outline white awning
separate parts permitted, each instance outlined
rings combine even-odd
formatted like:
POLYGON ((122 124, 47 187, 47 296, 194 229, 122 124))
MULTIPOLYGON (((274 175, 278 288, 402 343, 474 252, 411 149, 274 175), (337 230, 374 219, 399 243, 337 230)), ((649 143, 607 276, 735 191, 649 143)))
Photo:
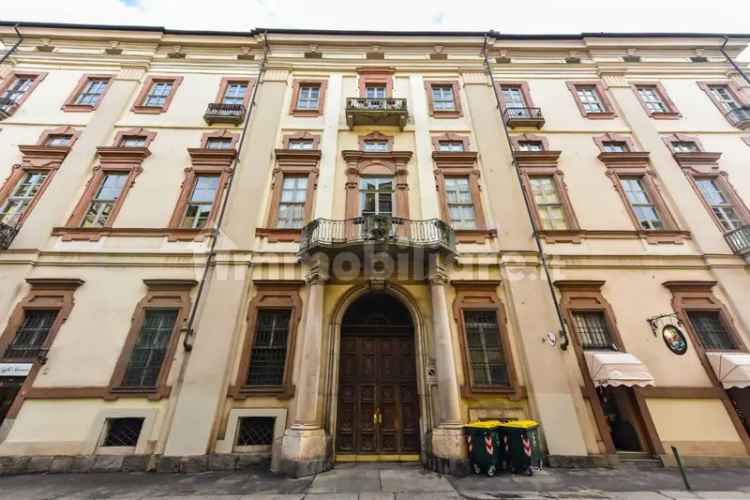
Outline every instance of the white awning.
POLYGON ((585 360, 595 386, 623 386, 627 387, 638 386, 642 387, 655 385, 654 378, 644 364, 633 354, 613 351, 585 351, 585 360))
POLYGON ((743 388, 750 387, 750 354, 742 352, 706 352, 707 356, 715 373, 725 389, 734 388, 743 388))

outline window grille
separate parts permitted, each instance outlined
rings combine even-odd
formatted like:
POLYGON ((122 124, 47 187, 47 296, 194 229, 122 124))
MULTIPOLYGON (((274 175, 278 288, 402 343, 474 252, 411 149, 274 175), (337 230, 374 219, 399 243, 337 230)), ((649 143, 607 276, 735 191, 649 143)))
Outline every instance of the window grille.
POLYGON ((576 332, 581 342, 583 349, 594 350, 617 350, 612 340, 607 324, 604 313, 600 311, 573 312, 573 318, 576 332))
POLYGON ((689 311, 688 316, 690 321, 701 342, 706 350, 735 350, 737 347, 729 333, 724 326, 721 320, 720 313, 716 311, 689 311))
POLYGON ((247 385, 281 385, 283 381, 290 325, 291 310, 259 310, 257 316, 256 327, 247 379, 247 385))
POLYGON ((144 422, 144 418, 113 418, 107 420, 107 431, 102 447, 136 447, 142 428, 144 422))
POLYGON ((237 446, 268 446, 272 445, 273 441, 275 422, 275 417, 241 417, 239 420, 239 426, 237 438, 237 446))
POLYGON ((508 372, 500 340, 499 329, 496 312, 492 311, 483 311, 465 310, 464 314, 467 342, 473 382, 477 385, 509 385, 508 372))
POLYGON ((155 387, 164 361, 169 342, 173 332, 179 311, 172 309, 167 310, 146 310, 141 328, 127 364, 121 386, 126 387, 155 387))

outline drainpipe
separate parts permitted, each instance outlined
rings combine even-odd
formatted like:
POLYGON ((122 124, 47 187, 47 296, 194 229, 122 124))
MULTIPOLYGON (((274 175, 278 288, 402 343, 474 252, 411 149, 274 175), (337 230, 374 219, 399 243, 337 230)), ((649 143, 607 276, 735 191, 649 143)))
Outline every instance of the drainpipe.
MULTIPOLYGON (((515 151, 512 146, 511 137, 507 126, 504 120, 500 114, 500 122, 512 154, 512 166, 515 171, 523 197, 528 217, 531 223, 534 237, 540 258, 541 264, 544 270, 549 289, 550 294, 554 304, 556 313, 560 326, 560 346, 561 350, 566 351, 569 345, 569 340, 564 320, 554 287, 552 282, 547 260, 541 240, 538 227, 532 212, 533 208, 527 192, 524 187, 520 170, 515 151)), ((493 32, 491 31, 485 34, 482 53, 487 73, 490 79, 494 94, 496 99, 498 112, 502 109, 501 98, 492 72, 491 65, 487 53, 487 48, 488 36, 493 32)))
POLYGON ((5 62, 8 57, 13 54, 23 41, 23 37, 18 28, 19 24, 16 24, 13 28, 15 31, 18 38, 17 42, 12 46, 10 50, 5 53, 0 60, 0 65, 5 62))
POLYGON ((750 78, 745 72, 729 55, 725 50, 725 48, 728 43, 730 39, 729 36, 724 35, 724 41, 722 45, 719 49, 722 54, 725 58, 743 78, 750 85, 750 78))

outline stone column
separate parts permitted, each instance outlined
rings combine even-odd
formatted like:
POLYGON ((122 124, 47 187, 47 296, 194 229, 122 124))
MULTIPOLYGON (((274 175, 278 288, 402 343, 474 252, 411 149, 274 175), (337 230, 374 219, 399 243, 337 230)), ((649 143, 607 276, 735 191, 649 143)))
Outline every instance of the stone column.
POLYGON ((432 272, 430 280, 432 311, 433 335, 438 379, 439 401, 439 423, 432 431, 432 452, 438 458, 447 460, 451 473, 462 475, 466 472, 468 465, 462 427, 461 404, 458 380, 456 368, 457 362, 453 345, 450 324, 449 308, 446 296, 447 275, 439 268, 432 272))
POLYGON ((281 468, 283 472, 295 477, 311 475, 328 469, 329 459, 327 453, 327 437, 322 425, 320 410, 321 365, 322 359, 325 276, 318 267, 314 267, 308 275, 307 301, 300 340, 302 355, 298 374, 294 377, 299 381, 296 388, 293 423, 285 432, 282 442, 282 455, 281 468))

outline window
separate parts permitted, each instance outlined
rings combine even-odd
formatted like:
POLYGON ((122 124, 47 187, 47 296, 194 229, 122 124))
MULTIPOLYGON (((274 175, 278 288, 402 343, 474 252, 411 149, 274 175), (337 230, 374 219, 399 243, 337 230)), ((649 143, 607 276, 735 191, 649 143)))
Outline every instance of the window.
POLYGON ((166 102, 172 91, 173 83, 172 81, 153 81, 151 86, 144 100, 142 105, 146 107, 156 107, 161 108, 165 106, 166 102))
POLYGON ((696 184, 704 199, 725 231, 731 231, 737 229, 742 226, 742 222, 731 200, 719 185, 716 176, 709 178, 699 178, 695 179, 696 184))
POLYGON ((109 79, 99 78, 89 78, 86 82, 75 100, 74 104, 88 106, 96 106, 107 88, 109 83, 109 79))
POLYGON ((567 230, 568 226, 563 205, 560 198, 555 181, 553 176, 530 176, 529 183, 534 201, 538 211, 542 229, 547 230, 567 230))
POLYGON ((121 383, 121 387, 156 387, 169 343, 174 330, 178 314, 176 309, 146 309, 141 328, 129 357, 121 383))
POLYGON ((506 108, 522 108, 526 107, 526 104, 522 89, 520 86, 509 86, 503 85, 501 89, 504 103, 506 108))
POLYGON ((720 312, 716 311, 688 311, 687 315, 694 330, 699 338, 705 350, 736 350, 737 348, 733 339, 722 322, 720 312))
POLYGON ((288 144, 288 149, 295 150, 314 150, 314 139, 289 139, 288 144))
POLYGON ((596 86, 580 86, 576 87, 576 92, 580 103, 586 113, 601 113, 606 112, 606 110, 596 86))
POLYGON ((300 110, 318 110, 320 106, 320 95, 321 89, 320 85, 305 85, 300 85, 296 108, 300 110))
POLYGON ((444 152, 461 152, 465 151, 465 145, 463 141, 439 141, 439 151, 444 152))
POLYGON ((146 142, 147 140, 145 136, 131 135, 123 135, 119 143, 119 147, 130 147, 139 148, 146 147, 146 142))
POLYGON ((37 77, 31 76, 25 76, 17 75, 12 79, 10 84, 6 87, 0 96, 0 110, 7 112, 10 112, 13 107, 20 104, 32 89, 37 77))
POLYGON ((68 134, 50 134, 45 141, 45 146, 51 146, 62 147, 69 146, 72 141, 72 135, 68 134))
POLYGON ((228 104, 239 105, 244 104, 245 98, 248 88, 248 82, 228 82, 221 102, 224 104, 228 104))
POLYGON ((20 219, 28 207, 35 198, 50 173, 46 171, 27 171, 22 179, 4 202, 0 206, 0 222, 10 225, 15 225, 20 219))
POLYGON ((385 152, 389 151, 389 141, 385 140, 377 140, 369 139, 364 141, 363 142, 363 150, 366 152, 385 152))
POLYGON ((276 224, 277 228, 300 228, 304 226, 305 207, 308 177, 307 175, 290 175, 284 176, 276 224))
POLYGON ((233 139, 230 137, 209 137, 206 141, 206 149, 231 149, 233 145, 233 139))
POLYGON ((615 345, 612 340, 606 320, 604 311, 573 311, 572 316, 575 330, 578 337, 584 350, 617 350, 615 345))
POLYGON ((379 99, 386 98, 387 90, 386 85, 378 84, 369 84, 365 86, 366 94, 365 98, 375 99, 379 99))
POLYGON ((136 113, 158 114, 167 111, 175 94, 183 79, 181 76, 151 76, 146 81, 142 87, 140 93, 136 99, 132 111, 136 113))
POLYGON ((82 221, 81 227, 102 227, 106 225, 109 220, 111 212, 125 185, 129 176, 128 173, 120 172, 105 172, 101 182, 94 196, 93 197, 82 221))
POLYGON ((393 179, 390 177, 362 177, 360 181, 360 215, 367 215, 380 214, 387 215, 392 215, 393 211, 393 179))
POLYGON ((543 151, 544 149, 542 141, 519 141, 518 146, 520 151, 543 151))
POLYGON ((268 309, 258 311, 255 334, 252 349, 249 369, 246 382, 247 386, 260 385, 279 385, 283 383, 290 326, 291 310, 276 310, 268 309))
POLYGON ((629 152, 630 150, 629 146, 628 146, 627 142, 623 141, 603 141, 602 144, 603 151, 607 153, 612 153, 629 152))
POLYGON ((674 141, 670 143, 674 153, 689 153, 700 152, 700 149, 696 143, 691 141, 674 141))
POLYGON ((456 111, 456 107, 454 91, 454 87, 451 85, 444 85, 432 85, 431 90, 433 110, 438 111, 456 111))
POLYGON ((23 322, 17 330, 14 338, 3 354, 3 358, 10 359, 29 359, 37 357, 48 336, 58 314, 58 310, 38 310, 30 309, 25 311, 23 322))
POLYGON ((236 446, 271 446, 273 442, 275 422, 275 417, 240 417, 239 422, 236 446))
POLYGON ((185 228, 199 229, 205 226, 210 216, 220 179, 220 175, 198 175, 196 177, 181 226, 185 228))
POLYGON ((508 367, 507 367, 500 338, 500 334, 496 311, 464 310, 463 315, 465 327, 467 348, 473 385, 498 385, 505 386, 509 385, 508 367))
POLYGON ((665 103, 659 91, 656 86, 637 86, 636 88, 639 96, 645 107, 649 113, 670 113, 670 108, 665 103))
POLYGON ((621 177, 620 181, 624 192, 637 220, 642 228, 648 230, 659 230, 665 228, 656 206, 644 184, 642 177, 621 177))
POLYGON ((709 90, 720 107, 725 113, 739 109, 741 106, 733 93, 730 89, 728 85, 709 85, 709 90))
POLYGON ((143 427, 144 418, 111 418, 107 420, 105 437, 101 446, 106 447, 136 447, 143 427))
POLYGON ((445 193, 451 225, 456 229, 474 229, 476 226, 476 216, 470 184, 468 176, 447 176, 444 179, 445 193))

